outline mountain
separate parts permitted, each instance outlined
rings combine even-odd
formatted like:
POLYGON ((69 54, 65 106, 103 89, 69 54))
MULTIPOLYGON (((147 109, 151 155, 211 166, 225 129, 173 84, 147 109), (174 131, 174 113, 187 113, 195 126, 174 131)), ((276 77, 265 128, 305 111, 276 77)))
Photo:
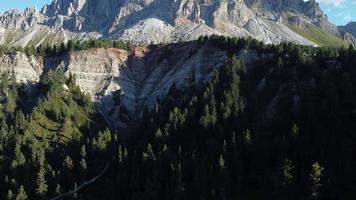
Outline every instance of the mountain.
POLYGON ((202 35, 218 34, 239 37, 252 37, 267 43, 278 43, 284 41, 291 41, 299 44, 315 46, 320 45, 343 45, 342 37, 337 27, 329 22, 327 16, 323 13, 318 4, 313 0, 306 2, 301 0, 164 0, 55 0, 51 4, 44 6, 39 12, 35 9, 27 9, 23 12, 15 11, 9 11, 0 15, 0 31, 1 43, 9 45, 17 45, 21 46, 58 43, 72 39, 104 38, 130 41, 137 44, 166 43, 195 40, 202 35))
POLYGON ((348 23, 348 24, 344 26, 340 26, 340 29, 344 31, 349 33, 355 37, 356 37, 356 22, 352 22, 348 23))
MULTIPOLYGON (((211 77, 214 71, 227 57, 227 52, 219 49, 210 45, 198 45, 195 43, 185 43, 164 46, 160 48, 138 47, 131 51, 122 50, 113 48, 105 49, 93 49, 73 52, 69 55, 45 57, 28 56, 22 53, 18 53, 14 55, 5 55, 0 58, 0 73, 10 72, 10 75, 14 75, 17 81, 31 86, 36 84, 40 81, 40 77, 44 76, 49 70, 56 70, 63 69, 67 74, 75 74, 80 89, 90 95, 98 104, 97 106, 104 115, 109 123, 115 126, 120 126, 122 120, 118 120, 118 107, 114 106, 113 97, 116 91, 120 90, 122 93, 122 102, 128 110, 128 117, 133 119, 141 115, 145 106, 152 106, 155 102, 157 97, 166 95, 174 82, 178 88, 186 87, 194 72, 196 78, 196 82, 199 83, 206 81, 211 77)), ((27 91, 31 91, 30 87, 27 91)))
POLYGON ((249 200, 253 199, 300 200, 356 199, 356 134, 356 69, 356 49, 351 45, 347 48, 338 48, 355 42, 353 23, 340 28, 330 23, 315 1, 291 0, 55 0, 38 11, 31 7, 22 12, 14 10, 0 14, 0 115, 0 199, 12 200, 49 199, 105 200, 130 199, 158 200, 165 199, 183 200, 198 199, 225 200, 236 199, 249 200), (337 47, 317 48, 324 45, 337 47))

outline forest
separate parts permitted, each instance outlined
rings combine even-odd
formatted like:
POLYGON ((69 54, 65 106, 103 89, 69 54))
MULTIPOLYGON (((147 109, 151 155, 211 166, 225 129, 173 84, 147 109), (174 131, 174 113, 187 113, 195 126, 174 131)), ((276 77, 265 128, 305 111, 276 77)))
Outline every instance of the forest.
POLYGON ((90 39, 82 41, 78 40, 70 40, 64 44, 64 42, 58 45, 44 45, 40 44, 38 47, 32 46, 25 46, 27 47, 15 46, 9 47, 5 45, 0 45, 0 56, 5 55, 11 54, 15 54, 19 52, 24 53, 28 56, 36 56, 49 57, 65 55, 74 51, 85 50, 96 48, 117 48, 127 50, 133 49, 133 45, 129 42, 117 41, 106 40, 102 39, 90 39))
MULTIPOLYGON (((8 200, 53 199, 70 199, 93 200, 179 199, 225 200, 240 199, 244 200, 263 199, 317 200, 356 199, 356 51, 354 47, 344 48, 310 47, 287 43, 268 45, 253 39, 228 38, 220 36, 200 37, 195 43, 201 45, 210 44, 228 52, 229 57, 210 79, 200 85, 196 83, 194 73, 188 87, 179 89, 173 84, 167 96, 157 97, 155 105, 145 108, 140 118, 124 130, 111 128, 100 115, 90 97, 78 89, 74 75, 66 76, 63 71, 49 71, 30 94, 25 91, 26 86, 17 83, 14 77, 6 73, 1 75, 0 95, 0 199, 8 200), (243 49, 256 52, 259 58, 254 64, 247 63, 235 56, 243 49), (83 187, 79 186, 95 177, 98 179, 83 187)), ((91 42, 82 44, 71 42, 54 51, 66 54, 78 50, 97 47, 91 42)), ((51 56, 51 51, 32 49, 28 55, 51 56)), ((112 46, 101 45, 102 48, 114 47, 129 49, 129 45, 120 43, 112 46)), ((115 101, 121 107, 120 95, 115 95, 115 101)), ((17 51, 3 48, 2 53, 17 51)))

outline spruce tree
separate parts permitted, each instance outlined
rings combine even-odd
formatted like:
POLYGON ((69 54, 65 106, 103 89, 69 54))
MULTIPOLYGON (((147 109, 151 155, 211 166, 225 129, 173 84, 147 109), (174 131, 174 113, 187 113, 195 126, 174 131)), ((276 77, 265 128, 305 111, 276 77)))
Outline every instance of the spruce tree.
POLYGON ((320 191, 320 187, 322 186, 320 182, 321 182, 322 173, 324 169, 318 162, 315 162, 312 166, 312 170, 310 174, 311 188, 311 196, 310 196, 312 200, 316 200, 319 199, 320 191))
POLYGON ((246 144, 250 145, 252 142, 251 134, 250 133, 249 129, 247 129, 244 133, 244 138, 245 144, 246 144))
POLYGON ((82 158, 86 158, 87 154, 85 145, 82 145, 81 148, 80 154, 82 158))
POLYGON ((48 187, 46 179, 46 172, 44 167, 42 166, 41 166, 37 174, 36 185, 36 193, 42 200, 45 197, 48 191, 48 187))
POLYGON ((25 190, 23 186, 21 185, 16 196, 16 200, 27 200, 28 197, 25 190))
POLYGON ((86 160, 83 158, 80 160, 80 169, 83 171, 85 171, 87 168, 86 160))
POLYGON ((13 200, 14 199, 14 195, 12 191, 13 190, 8 190, 6 197, 6 200, 13 200))
POLYGON ((63 164, 64 167, 69 170, 73 169, 73 167, 74 165, 72 160, 70 156, 66 156, 66 157, 63 164))
POLYGON ((293 165, 291 160, 287 159, 286 159, 284 160, 283 160, 281 168, 282 181, 282 185, 284 186, 288 186, 288 185, 292 184, 294 178, 293 173, 294 166, 293 165))

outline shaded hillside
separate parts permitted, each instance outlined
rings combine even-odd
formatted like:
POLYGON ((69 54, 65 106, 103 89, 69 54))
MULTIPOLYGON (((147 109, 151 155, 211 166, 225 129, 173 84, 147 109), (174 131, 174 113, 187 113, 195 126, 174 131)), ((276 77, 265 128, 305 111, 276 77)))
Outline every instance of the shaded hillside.
MULTIPOLYGON (((237 199, 354 199, 355 175, 355 123, 356 97, 355 66, 356 50, 351 46, 347 49, 305 47, 292 44, 266 45, 257 41, 214 36, 201 38, 193 45, 202 46, 208 45, 212 48, 225 52, 227 56, 205 81, 198 82, 199 76, 193 71, 183 87, 173 83, 169 88, 167 94, 157 97, 152 106, 143 109, 143 115, 139 116, 124 129, 106 129, 91 102, 75 85, 73 75, 66 79, 61 70, 48 72, 37 87, 39 100, 34 109, 26 109, 24 88, 16 85, 13 77, 3 76, 1 83, 1 109, 0 154, 0 199, 48 199, 76 189, 82 184, 86 185, 67 199, 237 199)), ((127 111, 122 101, 123 93, 117 92, 111 97, 117 109, 113 111, 123 115, 127 111)), ((170 48, 164 47, 160 52, 170 52, 170 48)))

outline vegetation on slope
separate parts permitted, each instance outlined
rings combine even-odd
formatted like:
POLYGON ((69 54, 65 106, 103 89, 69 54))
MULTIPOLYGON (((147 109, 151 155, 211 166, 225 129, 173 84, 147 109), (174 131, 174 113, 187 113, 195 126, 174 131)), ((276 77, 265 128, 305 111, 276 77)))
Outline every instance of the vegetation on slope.
POLYGON ((28 45, 24 48, 19 46, 9 47, 5 45, 0 45, 0 56, 10 54, 14 54, 18 52, 24 53, 29 56, 41 56, 45 57, 52 56, 58 56, 73 52, 74 51, 85 50, 95 48, 116 48, 128 50, 132 48, 131 44, 120 41, 100 40, 94 39, 86 41, 81 41, 77 40, 77 41, 70 40, 66 43, 62 43, 59 45, 50 46, 48 45, 40 45, 37 47, 28 45))
MULTIPOLYGON (((230 56, 216 72, 213 78, 202 85, 195 85, 195 74, 190 81, 190 86, 181 90, 172 85, 168 95, 158 98, 152 109, 145 109, 142 119, 127 129, 128 134, 121 134, 121 130, 109 130, 96 124, 101 124, 89 99, 83 98, 83 94, 76 88, 72 77, 68 79, 64 77, 62 72, 51 72, 39 85, 41 100, 34 109, 24 112, 21 88, 14 83, 12 78, 4 76, 0 86, 3 99, 1 103, 0 158, 0 199, 12 200, 47 199, 75 189, 82 183, 98 175, 109 162, 109 167, 99 179, 68 198, 88 200, 109 199, 177 199, 323 199, 355 199, 356 173, 355 145, 356 75, 356 52, 354 48, 344 49, 304 47, 292 44, 266 45, 255 40, 227 38, 219 36, 201 37, 197 43, 201 45, 210 44, 227 51, 230 56), (243 48, 255 52, 260 59, 253 64, 241 62, 235 57, 243 48), (69 131, 63 136, 60 128, 63 124, 69 131), (29 131, 40 127, 41 136, 29 131), (34 124, 32 128, 26 124, 34 124)), ((120 107, 119 96, 115 97, 120 107)))
POLYGON ((289 28, 301 36, 311 41, 320 46, 339 47, 343 46, 346 47, 348 46, 348 43, 326 31, 315 25, 311 24, 307 24, 302 28, 293 25, 287 24, 288 28, 289 28))
POLYGON ((63 72, 50 72, 42 79, 40 90, 45 91, 46 97, 41 99, 39 106, 36 106, 29 117, 30 118, 27 129, 28 130, 28 134, 36 136, 55 143, 65 143, 69 141, 78 140, 82 137, 82 131, 86 130, 91 124, 94 111, 94 106, 91 102, 89 96, 82 93, 79 88, 75 84, 75 78, 71 75, 67 81, 63 72))

